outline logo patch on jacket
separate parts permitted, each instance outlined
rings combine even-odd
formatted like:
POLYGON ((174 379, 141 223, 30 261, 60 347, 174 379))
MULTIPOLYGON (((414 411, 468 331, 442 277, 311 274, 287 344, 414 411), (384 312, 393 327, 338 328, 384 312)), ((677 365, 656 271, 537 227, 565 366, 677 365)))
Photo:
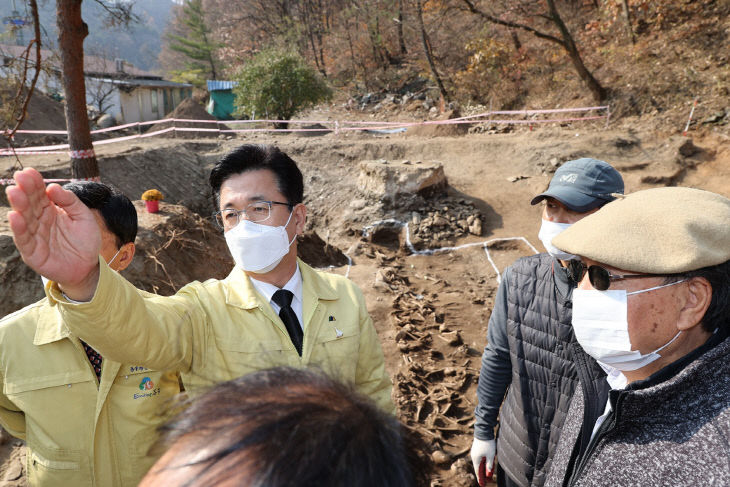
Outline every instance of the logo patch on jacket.
POLYGON ((140 393, 134 393, 134 399, 155 396, 161 393, 161 388, 155 388, 154 382, 148 377, 144 377, 138 386, 140 390, 146 392, 140 393))
POLYGON ((139 389, 142 390, 150 390, 154 388, 154 384, 150 378, 145 376, 139 385, 139 389))

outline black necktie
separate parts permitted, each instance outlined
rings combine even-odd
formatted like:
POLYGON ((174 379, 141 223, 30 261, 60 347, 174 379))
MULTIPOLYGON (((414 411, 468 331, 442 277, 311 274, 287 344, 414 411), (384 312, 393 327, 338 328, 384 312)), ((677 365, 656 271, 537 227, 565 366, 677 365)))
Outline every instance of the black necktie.
POLYGON ((303 332, 296 314, 292 308, 291 304, 293 297, 293 293, 287 290, 281 289, 274 293, 272 300, 280 307, 279 316, 284 324, 289 334, 291 340, 300 356, 302 355, 303 332))
POLYGON ((100 380, 102 361, 102 356, 96 351, 91 347, 83 341, 81 341, 82 345, 98 379, 100 380))

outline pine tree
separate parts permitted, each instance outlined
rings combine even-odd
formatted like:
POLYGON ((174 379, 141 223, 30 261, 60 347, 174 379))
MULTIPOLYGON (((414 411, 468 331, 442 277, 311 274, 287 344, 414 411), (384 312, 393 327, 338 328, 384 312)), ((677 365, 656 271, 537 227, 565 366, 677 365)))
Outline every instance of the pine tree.
POLYGON ((190 59, 185 64, 185 69, 176 71, 175 75, 178 80, 190 82, 198 86, 204 85, 206 79, 217 79, 216 64, 214 53, 221 45, 211 40, 210 34, 211 30, 206 26, 203 8, 202 0, 186 0, 182 8, 182 22, 190 32, 185 36, 169 34, 170 49, 181 53, 190 59))

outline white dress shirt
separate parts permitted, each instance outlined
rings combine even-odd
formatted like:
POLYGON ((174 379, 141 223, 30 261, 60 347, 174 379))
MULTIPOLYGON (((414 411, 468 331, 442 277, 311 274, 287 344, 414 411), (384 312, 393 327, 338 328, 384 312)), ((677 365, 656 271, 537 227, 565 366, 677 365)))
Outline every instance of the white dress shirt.
MULTIPOLYGON (((622 390, 627 386, 628 382, 624 374, 619 370, 609 366, 598 363, 606 371, 607 375, 606 379, 612 390, 622 390)), ((600 427, 612 410, 611 403, 607 398, 604 414, 598 417, 592 432, 591 439, 593 438, 600 427)))
MULTIPOLYGON (((291 306, 295 313, 300 325, 304 330, 303 313, 303 293, 301 272, 297 263, 295 272, 289 281, 281 289, 285 289, 293 293, 293 297, 291 306)), ((251 278, 251 281, 256 290, 268 301, 278 316, 281 307, 271 300, 274 294, 279 288, 271 284, 267 283, 251 278)))

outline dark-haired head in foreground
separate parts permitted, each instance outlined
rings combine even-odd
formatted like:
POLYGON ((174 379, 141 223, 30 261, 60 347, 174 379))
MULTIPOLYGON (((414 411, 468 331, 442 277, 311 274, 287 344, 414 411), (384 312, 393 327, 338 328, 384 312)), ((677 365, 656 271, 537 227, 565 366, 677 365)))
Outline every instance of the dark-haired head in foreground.
POLYGON ((125 244, 134 242, 138 231, 138 223, 137 214, 133 204, 127 196, 105 184, 91 181, 76 181, 64 185, 64 189, 72 191, 88 208, 98 211, 107 229, 115 235, 118 248, 125 244))
POLYGON ((226 485, 272 487, 282 486, 315 487, 342 486, 417 487, 429 485, 430 463, 428 454, 421 449, 415 436, 391 415, 382 411, 368 398, 318 372, 284 367, 280 367, 252 373, 217 385, 204 395, 192 400, 187 408, 163 428, 162 445, 169 448, 139 485, 194 486, 226 485))
POLYGON ((135 207, 128 197, 115 189, 103 183, 90 181, 76 181, 64 185, 64 189, 72 191, 94 214, 101 231, 102 245, 99 253, 113 270, 120 271, 126 269, 131 263, 135 253, 135 241, 138 230, 138 220, 135 207))

